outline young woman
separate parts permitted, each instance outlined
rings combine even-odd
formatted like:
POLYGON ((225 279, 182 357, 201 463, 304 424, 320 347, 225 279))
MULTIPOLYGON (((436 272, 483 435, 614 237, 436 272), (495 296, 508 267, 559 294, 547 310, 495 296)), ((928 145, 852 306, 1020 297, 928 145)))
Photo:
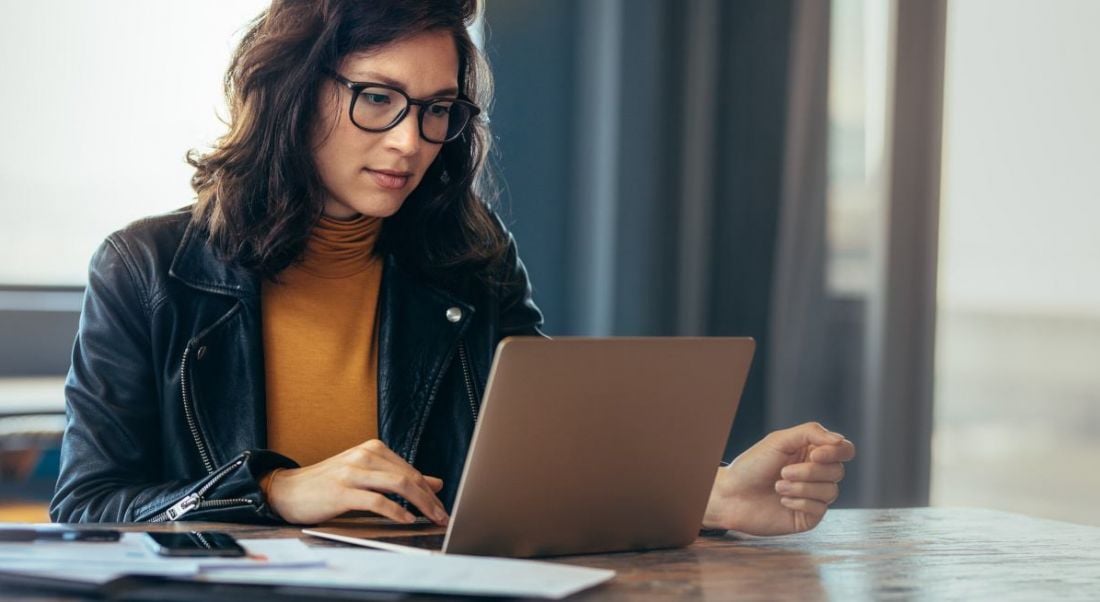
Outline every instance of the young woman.
MULTIPOLYGON (((68 423, 51 517, 61 522, 197 520, 316 523, 352 510, 368 510, 403 523, 414 517, 398 498, 441 525, 448 520, 495 345, 506 335, 540 335, 541 316, 513 241, 482 197, 482 169, 490 138, 482 111, 490 97, 489 71, 465 29, 477 12, 474 0, 276 0, 243 37, 226 78, 230 129, 209 154, 191 154, 197 203, 172 213, 141 220, 109 236, 91 260, 87 291, 67 385, 68 423)), ((717 474, 705 525, 759 534, 798 532, 815 526, 835 497, 853 444, 813 423, 771 434, 717 474)))

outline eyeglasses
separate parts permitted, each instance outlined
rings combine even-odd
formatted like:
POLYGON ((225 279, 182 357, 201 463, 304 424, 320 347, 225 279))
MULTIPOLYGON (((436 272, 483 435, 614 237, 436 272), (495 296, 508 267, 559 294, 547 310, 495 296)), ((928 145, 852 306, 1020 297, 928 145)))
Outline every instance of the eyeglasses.
POLYGON ((453 141, 460 136, 473 118, 482 111, 478 106, 466 100, 453 98, 414 99, 397 87, 375 82, 353 82, 336 73, 329 73, 333 78, 353 92, 348 112, 352 123, 363 130, 371 132, 383 132, 396 127, 407 116, 411 105, 420 107, 418 114, 419 134, 425 141, 438 144, 453 141))

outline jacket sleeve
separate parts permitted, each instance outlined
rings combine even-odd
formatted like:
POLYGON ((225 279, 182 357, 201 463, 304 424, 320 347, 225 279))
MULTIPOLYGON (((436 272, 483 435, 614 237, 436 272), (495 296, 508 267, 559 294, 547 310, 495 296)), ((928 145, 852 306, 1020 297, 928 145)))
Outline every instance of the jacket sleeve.
POLYGON ((295 462, 267 450, 247 450, 201 479, 164 481, 161 476, 162 450, 175 443, 163 432, 151 349, 149 292, 137 277, 131 257, 120 250, 121 243, 110 236, 93 256, 70 368, 65 385, 67 423, 62 443, 60 474, 50 508, 51 519, 57 522, 134 522, 172 520, 186 514, 186 520, 250 522, 278 522, 258 486, 258 478, 275 467, 295 467, 295 462))

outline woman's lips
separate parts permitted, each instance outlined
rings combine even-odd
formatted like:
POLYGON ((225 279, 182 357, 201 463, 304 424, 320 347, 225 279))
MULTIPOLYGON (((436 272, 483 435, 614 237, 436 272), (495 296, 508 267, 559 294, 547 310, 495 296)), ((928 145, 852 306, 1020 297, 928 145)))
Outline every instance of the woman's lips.
POLYGON ((383 188, 396 190, 404 188, 408 183, 411 175, 407 172, 399 172, 384 170, 374 170, 365 168, 377 185, 383 188))

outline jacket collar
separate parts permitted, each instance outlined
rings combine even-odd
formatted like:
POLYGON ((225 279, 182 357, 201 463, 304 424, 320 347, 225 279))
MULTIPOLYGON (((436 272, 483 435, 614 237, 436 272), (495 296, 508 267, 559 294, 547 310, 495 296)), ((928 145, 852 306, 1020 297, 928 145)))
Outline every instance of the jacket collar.
POLYGON ((240 266, 225 261, 218 257, 217 253, 209 243, 206 231, 193 222, 189 221, 173 258, 169 274, 191 287, 208 292, 238 297, 246 297, 258 295, 260 290, 259 279, 256 274, 240 266))

